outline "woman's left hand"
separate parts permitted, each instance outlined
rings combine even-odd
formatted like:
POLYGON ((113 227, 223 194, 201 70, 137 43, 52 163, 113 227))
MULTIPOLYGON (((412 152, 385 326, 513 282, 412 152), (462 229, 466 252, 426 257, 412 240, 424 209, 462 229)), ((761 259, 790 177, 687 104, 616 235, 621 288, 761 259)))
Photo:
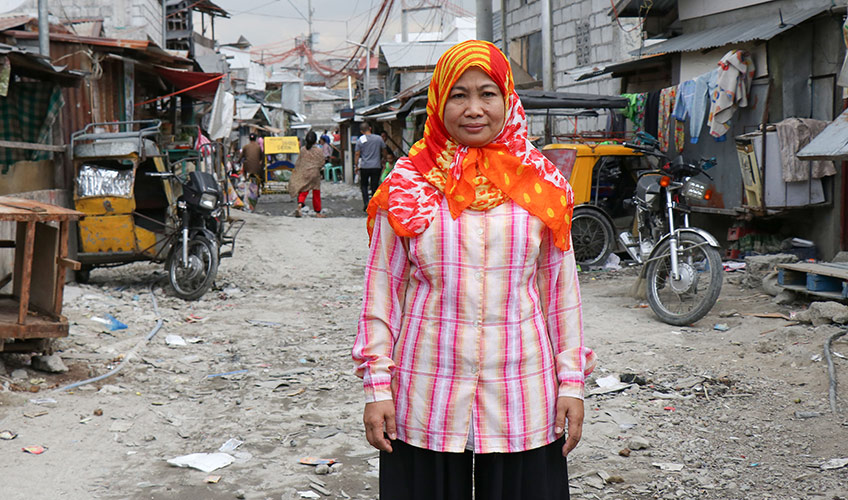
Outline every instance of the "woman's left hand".
POLYGON ((581 439, 584 415, 584 411, 583 400, 571 397, 558 397, 556 406, 555 431, 557 437, 562 436, 567 419, 567 435, 565 443, 563 447, 563 456, 566 457, 577 445, 581 439))

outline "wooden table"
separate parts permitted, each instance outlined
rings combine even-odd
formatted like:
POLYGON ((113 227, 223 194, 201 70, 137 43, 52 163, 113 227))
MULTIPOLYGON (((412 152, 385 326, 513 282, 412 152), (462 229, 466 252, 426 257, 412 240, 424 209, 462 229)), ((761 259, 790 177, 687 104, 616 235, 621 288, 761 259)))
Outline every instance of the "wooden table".
POLYGON ((0 240, 0 249, 6 248, 13 249, 15 253, 13 272, 0 279, 0 289, 13 280, 13 293, 0 295, 0 350, 26 350, 38 343, 45 344, 44 339, 68 336, 68 321, 62 314, 63 291, 67 269, 79 270, 81 264, 67 258, 70 222, 85 215, 80 212, 44 203, 12 197, 0 196, 0 221, 16 221, 16 236, 14 240, 0 240), (14 343, 4 342, 4 339, 17 339, 14 343))

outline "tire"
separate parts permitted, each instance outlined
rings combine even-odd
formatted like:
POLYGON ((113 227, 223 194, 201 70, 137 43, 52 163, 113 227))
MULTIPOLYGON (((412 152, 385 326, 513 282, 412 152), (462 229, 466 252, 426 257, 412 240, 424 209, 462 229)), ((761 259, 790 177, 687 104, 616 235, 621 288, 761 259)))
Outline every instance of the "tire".
POLYGON ((647 280, 646 288, 648 303, 659 319, 668 324, 680 326, 689 325, 699 320, 709 312, 716 302, 721 290, 723 275, 722 263, 718 250, 710 246, 704 238, 694 233, 681 233, 678 242, 678 263, 681 279, 676 282, 668 279, 671 271, 670 241, 664 241, 654 254, 658 258, 649 262, 646 272, 647 280))
POLYGON ((574 211, 571 230, 572 242, 574 247, 575 257, 578 264, 589 266, 596 265, 603 265, 612 251, 614 243, 614 233, 613 226, 603 214, 593 209, 577 207, 574 211))
POLYGON ((218 261, 217 246, 204 237, 197 236, 188 241, 189 268, 182 267, 182 241, 178 242, 174 247, 167 260, 166 264, 170 284, 176 295, 185 300, 196 300, 203 296, 212 285, 217 273, 218 261))

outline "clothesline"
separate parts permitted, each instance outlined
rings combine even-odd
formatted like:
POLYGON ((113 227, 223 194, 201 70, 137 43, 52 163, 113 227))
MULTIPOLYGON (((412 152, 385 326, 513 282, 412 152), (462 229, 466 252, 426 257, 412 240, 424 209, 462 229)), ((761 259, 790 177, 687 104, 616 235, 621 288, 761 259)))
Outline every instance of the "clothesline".
POLYGON ((630 102, 622 114, 633 122, 635 131, 644 131, 656 136, 663 151, 668 151, 670 127, 674 130, 674 143, 677 151, 683 150, 685 133, 684 122, 689 121, 690 143, 698 142, 705 119, 712 137, 719 141, 726 140, 726 135, 730 128, 730 120, 738 108, 747 106, 750 87, 754 74, 754 63, 749 53, 742 50, 731 50, 719 61, 716 68, 695 78, 658 91, 622 94, 630 102))

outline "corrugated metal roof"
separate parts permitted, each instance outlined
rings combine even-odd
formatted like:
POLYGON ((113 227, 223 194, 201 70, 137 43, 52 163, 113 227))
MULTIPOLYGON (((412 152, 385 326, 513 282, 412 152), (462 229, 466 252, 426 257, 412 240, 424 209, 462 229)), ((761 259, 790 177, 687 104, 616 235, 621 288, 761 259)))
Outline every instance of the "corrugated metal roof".
POLYGON ((686 52, 718 47, 733 43, 737 43, 761 40, 768 40, 823 12, 828 10, 828 7, 819 6, 813 8, 783 13, 782 20, 778 14, 752 19, 745 20, 707 30, 684 34, 633 52, 644 55, 679 52, 686 52))
POLYGON ((381 44, 380 48, 384 56, 389 67, 395 69, 426 68, 434 68, 442 54, 455 44, 455 42, 411 42, 407 43, 389 43, 381 44))
POLYGON ((14 16, 4 17, 0 18, 0 31, 5 31, 9 29, 25 25, 31 20, 36 20, 31 16, 20 15, 14 16))
POLYGON ((844 160, 848 159, 848 110, 846 110, 830 123, 824 129, 796 154, 799 159, 806 160, 844 160))

